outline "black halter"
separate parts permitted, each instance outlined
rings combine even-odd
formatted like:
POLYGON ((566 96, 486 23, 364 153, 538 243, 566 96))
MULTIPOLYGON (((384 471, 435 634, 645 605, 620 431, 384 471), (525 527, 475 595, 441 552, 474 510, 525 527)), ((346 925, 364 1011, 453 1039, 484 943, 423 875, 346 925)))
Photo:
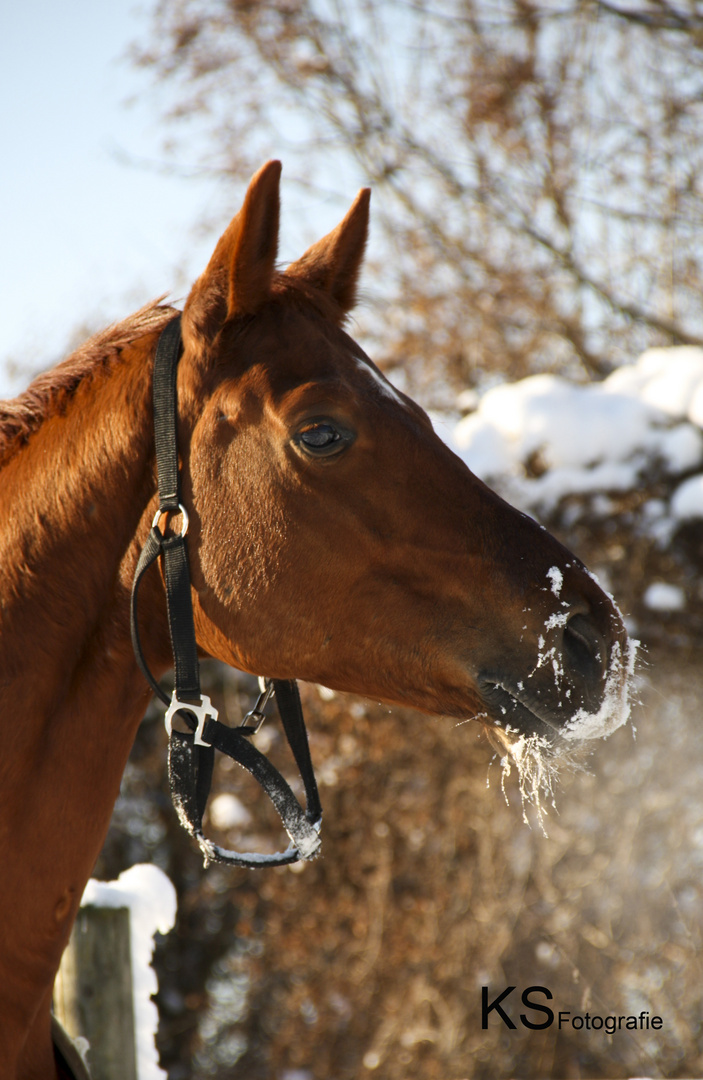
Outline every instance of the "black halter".
POLYGON ((182 825, 197 840, 207 863, 214 861, 254 868, 283 865, 314 858, 319 852, 322 811, 310 755, 307 736, 297 684, 293 681, 260 680, 262 694, 240 727, 234 729, 220 722, 208 696, 201 694, 186 542, 188 515, 181 502, 176 429, 177 416, 176 373, 182 349, 179 315, 161 332, 154 361, 153 386, 154 420, 159 497, 159 507, 136 569, 131 598, 131 631, 136 660, 156 695, 168 706, 165 718, 169 739, 169 773, 172 798, 182 825), (272 801, 292 842, 286 851, 274 854, 238 853, 220 848, 202 834, 202 820, 211 786, 215 749, 224 752, 252 774, 272 801), (146 663, 140 645, 137 618, 137 592, 144 572, 161 556, 163 563, 168 617, 175 668, 175 685, 171 700, 155 680, 146 663), (249 739, 263 723, 265 704, 274 693, 284 730, 305 787, 306 807, 305 811, 283 777, 249 739), (183 518, 180 535, 167 535, 158 528, 163 517, 177 513, 183 518), (172 724, 177 717, 188 729, 180 732, 172 724))

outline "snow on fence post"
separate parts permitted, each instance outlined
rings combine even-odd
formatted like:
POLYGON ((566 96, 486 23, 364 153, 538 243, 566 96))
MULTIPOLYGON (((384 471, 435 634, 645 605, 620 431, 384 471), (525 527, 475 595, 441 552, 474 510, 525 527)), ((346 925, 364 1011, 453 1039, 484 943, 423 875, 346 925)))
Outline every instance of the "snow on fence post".
POLYGON ((105 907, 89 905, 80 908, 68 947, 64 953, 54 990, 54 1013, 71 1038, 85 1038, 89 1044, 88 1061, 92 1080, 137 1080, 130 933, 130 910, 126 907, 105 907))
MULTIPOLYGON (((176 918, 176 891, 165 873, 153 864, 134 865, 121 873, 116 881, 107 882, 90 879, 84 893, 79 916, 55 986, 54 1010, 58 1020, 73 1038, 90 1042, 87 1058, 92 1080, 111 1080, 114 1076, 124 1080, 166 1080, 166 1072, 160 1068, 155 1039, 158 1022, 158 1010, 152 996, 158 992, 157 976, 151 964, 155 933, 168 933, 176 918), (91 1027, 93 1034, 86 1034, 88 1025, 81 1029, 73 1025, 61 1000, 65 966, 70 963, 74 942, 79 940, 82 912, 87 909, 119 912, 118 921, 126 917, 127 932, 121 935, 116 958, 101 962, 105 982, 121 982, 123 976, 116 971, 127 965, 131 968, 130 998, 132 1002, 133 1034, 128 1044, 113 1038, 114 1017, 108 1011, 104 1025, 91 1027), (96 1061, 106 1058, 112 1071, 99 1072, 96 1061), (136 1056, 136 1066, 130 1063, 136 1056)), ((92 1001, 87 999, 81 1007, 87 1012, 93 1011, 92 1001)), ((114 955, 108 942, 100 940, 100 949, 106 943, 108 956, 114 955)))

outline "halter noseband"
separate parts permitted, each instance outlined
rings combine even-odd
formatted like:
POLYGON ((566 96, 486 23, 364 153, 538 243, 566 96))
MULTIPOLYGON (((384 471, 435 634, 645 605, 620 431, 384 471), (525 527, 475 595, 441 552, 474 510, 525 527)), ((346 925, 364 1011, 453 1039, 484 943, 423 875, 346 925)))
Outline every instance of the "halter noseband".
POLYGON ((254 868, 283 865, 314 858, 320 851, 321 809, 297 684, 287 680, 260 680, 261 696, 237 729, 219 722, 217 710, 201 691, 186 542, 188 515, 181 502, 176 430, 177 416, 176 373, 182 349, 179 315, 164 328, 159 339, 154 362, 153 399, 159 506, 136 568, 131 597, 131 633, 136 659, 152 690, 168 706, 165 719, 169 740, 169 775, 172 799, 182 825, 197 840, 207 864, 212 861, 254 868), (202 834, 202 820, 211 786, 215 749, 234 759, 256 779, 273 803, 291 840, 288 850, 274 854, 239 853, 219 847, 202 834), (144 572, 160 557, 162 561, 176 682, 170 699, 150 672, 141 649, 137 619, 137 594, 144 572), (284 730, 302 779, 306 798, 305 811, 282 776, 250 740, 263 723, 265 705, 274 694, 284 730), (179 535, 167 535, 158 528, 164 515, 181 513, 182 525, 179 535), (188 730, 182 732, 173 726, 177 717, 188 730))

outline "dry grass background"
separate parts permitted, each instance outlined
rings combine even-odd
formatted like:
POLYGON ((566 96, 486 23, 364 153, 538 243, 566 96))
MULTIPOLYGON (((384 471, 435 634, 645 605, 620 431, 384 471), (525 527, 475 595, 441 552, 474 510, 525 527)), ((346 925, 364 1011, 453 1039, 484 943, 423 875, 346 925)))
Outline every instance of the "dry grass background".
POLYGON ((312 749, 323 765, 325 813, 325 858, 296 874, 286 871, 239 886, 245 934, 256 926, 260 953, 250 961, 247 1009, 241 1023, 248 1047, 237 1065, 222 1075, 284 1078, 292 1069, 315 1080, 377 1075, 387 1080, 514 1076, 702 1076, 701 1026, 703 977, 700 955, 703 921, 703 808, 699 798, 702 734, 691 730, 701 690, 693 671, 684 689, 678 672, 662 680, 661 670, 655 685, 648 676, 637 713, 637 741, 629 728, 597 746, 587 772, 565 777, 547 823, 548 837, 524 824, 517 785, 508 781, 506 806, 491 751, 471 728, 372 707, 350 716, 349 702, 336 700, 317 709, 312 749), (493 1015, 487 1031, 481 1030, 481 985, 491 986, 491 999, 506 986, 544 985, 554 994, 554 1008, 601 1015, 639 1013, 643 1008, 664 1018, 662 1031, 604 1033, 567 1030, 509 1031, 493 1015))

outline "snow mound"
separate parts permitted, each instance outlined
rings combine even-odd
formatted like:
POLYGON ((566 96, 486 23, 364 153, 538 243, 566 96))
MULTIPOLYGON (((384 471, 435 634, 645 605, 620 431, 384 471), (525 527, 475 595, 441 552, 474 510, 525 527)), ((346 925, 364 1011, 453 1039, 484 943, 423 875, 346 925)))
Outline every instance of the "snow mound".
POLYGON ((475 474, 497 487, 522 509, 549 514, 567 495, 594 495, 635 489, 654 469, 672 477, 688 474, 665 509, 673 523, 703 514, 703 349, 687 347, 648 350, 633 364, 620 367, 601 383, 579 385, 555 375, 538 375, 492 388, 482 396, 475 411, 456 424, 450 443, 475 474))

